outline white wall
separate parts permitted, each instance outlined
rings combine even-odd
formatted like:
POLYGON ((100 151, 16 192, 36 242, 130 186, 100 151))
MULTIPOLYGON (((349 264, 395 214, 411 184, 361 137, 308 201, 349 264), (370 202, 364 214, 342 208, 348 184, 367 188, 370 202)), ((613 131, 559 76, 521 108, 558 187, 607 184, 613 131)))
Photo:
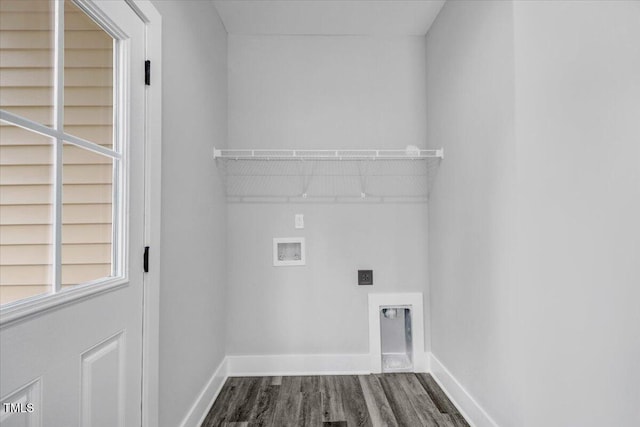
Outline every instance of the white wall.
MULTIPOLYGON (((228 205, 229 294, 227 343, 229 354, 275 354, 368 353, 368 292, 423 291, 427 280, 426 259, 426 206, 418 204, 233 204, 228 205), (306 236, 307 266, 285 268, 272 266, 272 237, 306 236), (374 269, 374 287, 357 287, 357 271, 360 267, 374 269), (295 213, 305 213, 306 229, 295 231, 293 222, 295 213)), ((425 54, 423 37, 372 38, 368 37, 273 37, 229 36, 229 144, 235 148, 403 148, 409 144, 426 146, 425 54)))
POLYGON ((441 140, 446 153, 431 200, 429 234, 433 352, 467 390, 501 426, 634 426, 640 424, 640 311, 637 303, 640 299, 640 226, 640 127, 640 2, 448 2, 427 37, 428 126, 430 141, 441 140))
POLYGON ((358 148, 385 147, 404 148, 409 144, 424 147, 426 142, 424 63, 424 37, 395 37, 255 36, 229 35, 229 146, 235 148, 358 148))
POLYGON ((518 264, 523 345, 526 426, 640 426, 640 10, 640 2, 515 2, 516 81, 517 105, 519 240, 518 264))
POLYGON ((427 35, 427 63, 428 139, 431 144, 442 145, 445 153, 429 203, 429 275, 431 291, 432 352, 489 413, 503 426, 520 426, 515 399, 513 339, 514 294, 512 274, 509 269, 513 247, 513 188, 515 157, 514 126, 514 72, 512 6, 510 2, 457 1, 447 2, 427 35))
POLYGON ((225 146, 227 134, 226 97, 227 92, 226 33, 211 3, 200 1, 153 1, 163 18, 163 120, 162 267, 160 338, 160 426, 175 427, 179 424, 225 355, 225 330, 226 244, 226 210, 222 187, 211 156, 213 146, 225 146))
POLYGON ((368 292, 422 291, 427 278, 426 261, 426 206, 410 204, 396 205, 250 204, 229 204, 228 224, 229 248, 228 354, 368 354, 368 309, 367 296, 368 292), (272 267, 272 237, 305 236, 307 265, 295 267, 272 267), (357 269, 374 269, 374 286, 357 286, 357 269), (294 213, 303 213, 305 217, 305 230, 294 230, 294 213))

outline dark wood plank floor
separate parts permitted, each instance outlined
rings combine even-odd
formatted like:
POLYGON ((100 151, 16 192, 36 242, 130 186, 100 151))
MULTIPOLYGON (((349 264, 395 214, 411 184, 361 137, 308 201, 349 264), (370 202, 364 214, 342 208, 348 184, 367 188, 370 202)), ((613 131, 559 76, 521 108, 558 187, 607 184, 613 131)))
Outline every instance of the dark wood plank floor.
POLYGON ((470 427, 429 374, 412 374, 407 373, 357 376, 297 376, 275 377, 229 377, 201 427, 234 426, 310 426, 329 427, 381 426, 416 427, 421 426, 454 427, 470 427))

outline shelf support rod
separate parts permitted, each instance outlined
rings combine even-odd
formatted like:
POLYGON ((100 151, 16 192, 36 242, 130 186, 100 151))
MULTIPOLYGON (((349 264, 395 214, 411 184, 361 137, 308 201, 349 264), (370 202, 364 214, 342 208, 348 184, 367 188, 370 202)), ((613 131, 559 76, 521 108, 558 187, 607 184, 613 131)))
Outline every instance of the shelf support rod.
POLYGON ((309 186, 314 175, 315 169, 315 162, 308 163, 303 160, 301 163, 301 172, 303 180, 302 197, 306 199, 309 186))

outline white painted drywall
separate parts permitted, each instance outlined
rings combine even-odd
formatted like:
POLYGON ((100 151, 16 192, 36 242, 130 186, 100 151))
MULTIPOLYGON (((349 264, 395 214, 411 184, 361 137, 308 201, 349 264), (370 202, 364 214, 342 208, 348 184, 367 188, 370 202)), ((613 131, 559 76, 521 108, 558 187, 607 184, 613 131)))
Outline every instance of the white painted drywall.
MULTIPOLYGON (((229 354, 368 354, 368 292, 424 291, 427 279, 426 260, 426 206, 417 204, 384 205, 376 204, 232 204, 228 206, 229 294, 227 339, 229 354), (307 265, 303 267, 272 267, 272 237, 306 236, 307 265), (357 269, 374 269, 374 286, 357 286, 357 269), (294 230, 294 216, 297 212, 305 215, 305 230, 294 230)), ((423 37, 377 37, 229 36, 229 145, 234 148, 403 148, 410 144, 424 147, 426 143, 425 54, 423 37)))
POLYGON ((513 182, 515 177, 514 100, 513 10, 510 2, 456 1, 447 2, 427 35, 427 65, 428 139, 430 143, 444 146, 445 158, 440 166, 429 204, 429 277, 431 292, 432 353, 455 375, 458 380, 502 426, 522 426, 514 400, 513 337, 514 296, 513 279, 509 270, 513 245, 513 182))
POLYGON ((640 253, 640 127, 640 2, 447 2, 427 36, 428 127, 430 141, 441 140, 447 154, 430 200, 429 247, 433 353, 500 426, 634 426, 640 424, 640 309, 640 253))
POLYGON ((518 285, 523 357, 525 426, 639 426, 640 420, 640 2, 515 2, 516 121, 519 225, 518 230, 518 285))
POLYGON ((425 68, 424 37, 233 36, 229 35, 229 146, 235 148, 404 148, 410 144, 424 147, 426 143, 425 111, 426 107, 424 72, 425 68))
POLYGON ((413 35, 424 36, 446 0, 417 1, 413 0, 346 0, 336 1, 314 0, 297 1, 281 0, 213 0, 229 34, 260 35, 413 35))
POLYGON ((426 258, 426 206, 411 204, 387 205, 337 204, 242 204, 230 203, 228 217, 229 282, 228 297, 228 352, 232 355, 309 354, 368 354, 368 292, 422 292, 427 279, 426 258), (272 239, 278 237, 304 236, 306 240, 306 266, 274 267, 272 263, 272 239), (357 286, 357 269, 374 269, 374 286, 357 286), (305 213, 305 230, 294 230, 294 213, 305 213))
POLYGON ((211 2, 199 1, 153 1, 163 18, 163 112, 162 267, 160 334, 160 426, 173 427, 179 425, 217 367, 224 357, 226 265, 226 210, 222 187, 212 160, 212 146, 225 146, 227 133, 226 100, 227 88, 226 33, 211 2))

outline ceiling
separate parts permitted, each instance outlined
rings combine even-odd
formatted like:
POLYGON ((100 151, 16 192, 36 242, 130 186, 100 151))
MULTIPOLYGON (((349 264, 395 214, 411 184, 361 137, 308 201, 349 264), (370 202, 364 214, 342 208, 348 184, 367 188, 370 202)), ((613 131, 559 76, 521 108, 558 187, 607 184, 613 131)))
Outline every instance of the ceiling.
POLYGON ((254 35, 425 35, 446 0, 212 0, 229 34, 254 35))

